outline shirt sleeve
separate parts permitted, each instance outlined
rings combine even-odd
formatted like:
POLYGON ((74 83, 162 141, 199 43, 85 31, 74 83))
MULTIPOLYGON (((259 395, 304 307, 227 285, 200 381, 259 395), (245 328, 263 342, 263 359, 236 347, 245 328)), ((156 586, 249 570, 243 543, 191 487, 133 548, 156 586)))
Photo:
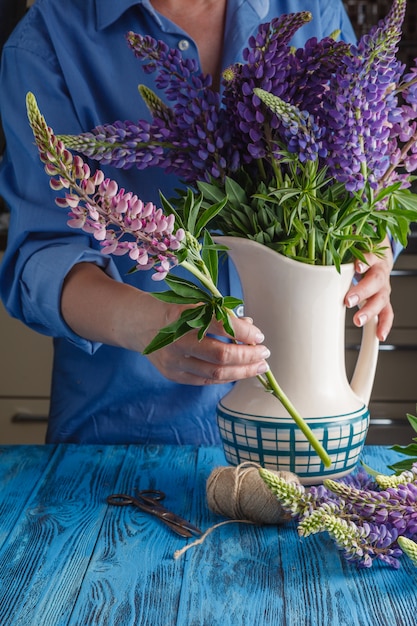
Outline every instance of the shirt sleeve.
POLYGON ((59 129, 60 123, 58 117, 65 122, 65 132, 77 133, 81 130, 60 74, 45 46, 41 55, 9 44, 4 51, 0 81, 0 92, 8 96, 2 99, 2 116, 7 142, 7 149, 0 172, 0 193, 11 210, 7 249, 1 265, 0 286, 2 299, 9 313, 40 333, 56 337, 63 337, 89 352, 94 352, 100 344, 89 342, 73 333, 62 317, 60 307, 61 289, 66 275, 75 264, 84 261, 96 263, 115 279, 120 280, 119 274, 113 262, 102 255, 92 239, 80 232, 70 230, 67 225, 67 211, 57 207, 55 203, 56 194, 50 189, 47 176, 40 161, 26 113, 25 107, 26 93, 31 91, 42 96, 39 106, 49 123, 59 129))

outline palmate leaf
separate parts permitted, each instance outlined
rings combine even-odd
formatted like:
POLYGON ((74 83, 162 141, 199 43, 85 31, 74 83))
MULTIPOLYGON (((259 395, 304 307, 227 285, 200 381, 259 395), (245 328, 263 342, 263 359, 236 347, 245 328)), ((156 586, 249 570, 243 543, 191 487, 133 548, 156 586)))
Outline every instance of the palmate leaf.
MULTIPOLYGON (((417 219, 417 198, 416 194, 412 192, 408 189, 397 189, 390 194, 390 200, 394 202, 398 205, 409 211, 413 212, 417 219)), ((409 213, 406 214, 409 215, 409 213)))
MULTIPOLYGON (((206 334, 211 323, 214 318, 221 322, 226 332, 232 337, 235 335, 229 319, 230 311, 224 305, 222 297, 214 300, 183 311, 178 319, 161 329, 143 351, 143 355, 148 355, 176 341, 190 331, 198 329, 197 338, 201 341, 206 334)), ((230 298, 230 302, 234 304, 242 302, 234 298, 230 298)), ((157 297, 161 294, 152 294, 157 297)))

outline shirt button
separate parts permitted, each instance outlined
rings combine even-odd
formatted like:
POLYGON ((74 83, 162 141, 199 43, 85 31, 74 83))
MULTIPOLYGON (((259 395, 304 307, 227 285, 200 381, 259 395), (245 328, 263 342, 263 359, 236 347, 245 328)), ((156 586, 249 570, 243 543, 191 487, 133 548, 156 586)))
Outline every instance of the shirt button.
POLYGON ((187 51, 190 45, 189 41, 185 39, 183 39, 178 42, 178 48, 182 51, 187 51))

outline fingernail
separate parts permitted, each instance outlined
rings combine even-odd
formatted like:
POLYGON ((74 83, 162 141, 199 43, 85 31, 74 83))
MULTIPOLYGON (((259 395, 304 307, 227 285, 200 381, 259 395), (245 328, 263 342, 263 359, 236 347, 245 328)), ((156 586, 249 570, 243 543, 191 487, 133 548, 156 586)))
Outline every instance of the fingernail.
POLYGON ((383 333, 380 338, 381 343, 382 342, 385 342, 387 337, 388 336, 384 333, 383 333))
POLYGON ((347 298, 347 304, 348 308, 352 308, 354 306, 358 304, 359 300, 359 296, 357 294, 353 294, 347 298))
POLYGON ((363 273, 365 271, 366 267, 367 266, 363 263, 362 262, 358 262, 356 267, 356 271, 360 273, 363 273))
POLYGON ((263 333, 259 333, 255 336, 255 340, 257 344, 260 344, 264 342, 265 338, 264 334, 263 333))
POLYGON ((358 317, 359 326, 362 327, 367 321, 367 315, 366 315, 363 314, 358 317))
POLYGON ((257 374, 262 374, 266 373, 269 369, 269 366, 267 362, 265 361, 263 361, 259 366, 257 372, 257 374))
POLYGON ((265 347, 260 356, 261 356, 262 359, 268 359, 270 357, 271 353, 269 349, 265 347))

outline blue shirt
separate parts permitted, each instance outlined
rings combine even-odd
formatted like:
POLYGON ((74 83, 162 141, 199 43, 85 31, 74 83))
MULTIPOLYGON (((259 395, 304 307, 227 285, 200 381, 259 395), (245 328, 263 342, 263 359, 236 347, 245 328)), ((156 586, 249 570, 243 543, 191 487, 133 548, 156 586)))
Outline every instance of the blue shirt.
MULTIPOLYGON (((1 268, 0 282, 2 298, 8 311, 36 331, 54 337, 54 357, 48 442, 210 444, 219 442, 215 413, 216 402, 230 389, 226 384, 201 387, 179 385, 166 380, 146 358, 135 352, 90 342, 73 333, 60 314, 60 296, 64 278, 73 265, 82 261, 95 262, 117 280, 128 282, 144 290, 153 291, 158 287, 147 272, 125 275, 131 264, 125 257, 109 258, 103 256, 88 236, 68 229, 66 212, 57 208, 32 137, 25 110, 25 94, 32 90, 47 121, 57 133, 77 133, 88 130, 101 123, 124 119, 134 120, 150 116, 136 89, 139 82, 154 88, 154 76, 146 75, 124 39, 129 30, 162 39, 172 48, 180 47, 186 57, 198 58, 196 45, 184 31, 154 11, 148 0, 37 0, 10 38, 3 52, 0 83, 1 115, 7 140, 7 151, 0 171, 0 191, 11 210, 8 246, 1 268)), ((311 36, 323 37, 340 28, 344 40, 354 40, 354 34, 341 2, 335 0, 228 0, 223 61, 223 67, 242 59, 242 52, 250 35, 256 32, 258 25, 280 14, 303 10, 312 11, 313 21, 298 32, 293 45, 301 45, 311 36)), ((155 168, 142 172, 132 169, 127 171, 113 170, 107 172, 125 188, 135 191, 142 199, 157 202, 160 188, 168 197, 179 181, 155 168)), ((223 272, 219 289, 224 293, 238 293, 239 285, 232 268, 223 272)))

